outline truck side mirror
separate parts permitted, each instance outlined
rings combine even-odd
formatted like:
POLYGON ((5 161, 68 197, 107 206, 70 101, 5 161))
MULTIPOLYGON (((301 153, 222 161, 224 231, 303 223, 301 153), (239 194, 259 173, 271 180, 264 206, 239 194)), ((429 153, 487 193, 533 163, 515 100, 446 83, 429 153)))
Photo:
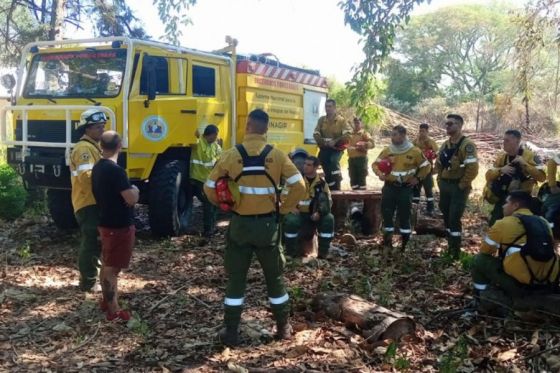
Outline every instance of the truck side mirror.
POLYGON ((16 80, 14 76, 11 74, 5 74, 0 77, 0 80, 3 87, 9 91, 10 91, 14 88, 16 84, 16 80))

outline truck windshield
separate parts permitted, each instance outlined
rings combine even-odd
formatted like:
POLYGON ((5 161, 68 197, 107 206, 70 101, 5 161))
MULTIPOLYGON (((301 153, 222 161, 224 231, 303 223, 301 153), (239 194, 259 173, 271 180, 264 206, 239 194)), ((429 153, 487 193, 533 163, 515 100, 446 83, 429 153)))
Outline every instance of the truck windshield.
POLYGON ((69 98, 90 97, 114 97, 118 95, 121 89, 126 61, 126 50, 120 49, 118 50, 89 50, 73 52, 65 52, 42 54, 35 55, 32 60, 23 93, 25 98, 34 97, 38 98, 45 97, 69 98))

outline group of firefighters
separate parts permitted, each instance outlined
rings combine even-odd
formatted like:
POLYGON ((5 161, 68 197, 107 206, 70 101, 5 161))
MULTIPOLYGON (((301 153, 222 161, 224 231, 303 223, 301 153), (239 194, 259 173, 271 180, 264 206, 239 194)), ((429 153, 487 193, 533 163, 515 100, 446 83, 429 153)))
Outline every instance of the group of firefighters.
MULTIPOLYGON (((244 301, 247 275, 254 253, 263 269, 271 309, 277 324, 276 337, 280 339, 290 338, 292 331, 288 318, 290 310, 288 294, 283 280, 284 256, 283 245, 290 256, 301 256, 300 240, 310 237, 309 232, 318 232, 318 258, 327 258, 334 234, 334 218, 331 212, 331 190, 339 190, 342 178, 340 161, 344 151, 348 151, 350 184, 353 190, 365 189, 368 170, 368 151, 374 147, 373 139, 357 117, 351 126, 336 110, 336 101, 328 99, 325 106, 326 115, 319 119, 313 135, 320 150, 317 157, 298 150, 289 155, 266 143, 269 118, 264 110, 257 109, 249 113, 243 143, 223 152, 218 142, 218 127, 211 125, 207 126, 192 150, 190 162, 190 197, 195 196, 203 203, 204 235, 214 234, 217 208, 231 212, 231 219, 225 238, 224 264, 227 276, 224 306, 224 328, 218 336, 225 345, 239 344, 239 328, 244 301), (319 167, 323 169, 324 179, 318 172, 319 167)), ((412 233, 411 220, 412 203, 420 201, 421 187, 425 190, 428 214, 434 214, 433 173, 437 174, 439 189, 439 205, 447 232, 447 250, 452 257, 459 258, 462 230, 461 218, 466 207, 472 183, 479 170, 476 144, 462 133, 463 117, 450 113, 445 122, 448 138, 439 149, 430 137, 428 124, 420 124, 418 139, 409 142, 405 126, 394 126, 391 132, 391 144, 383 149, 370 167, 382 182, 383 254, 385 258, 404 251, 412 233), (393 235, 397 229, 402 238, 400 250, 393 250, 393 235), (399 228, 394 224, 396 214, 399 228)), ((539 158, 520 145, 521 133, 511 129, 504 136, 504 150, 486 176, 488 183, 484 196, 495 205, 492 217, 493 224, 474 263, 473 276, 477 296, 490 286, 498 286, 515 295, 528 290, 534 281, 558 282, 559 262, 556 257, 540 260, 523 257, 523 250, 511 250, 512 244, 519 249, 530 240, 519 215, 531 215, 532 199, 530 193, 535 184, 547 178, 539 158)), ((81 192, 73 192, 74 207, 82 233, 82 244, 79 256, 82 289, 89 290, 95 282, 97 270, 95 264, 99 255, 95 238, 95 201, 87 192, 87 180, 78 181, 77 177, 91 169, 97 156, 78 156, 76 166, 72 169, 73 187, 81 192)), ((560 159, 559 154, 548 161, 549 194, 545 202, 546 232, 552 238, 551 226, 560 209, 560 189, 556 185, 556 169, 560 159)), ((86 137, 85 147, 94 155, 95 141, 86 137)))

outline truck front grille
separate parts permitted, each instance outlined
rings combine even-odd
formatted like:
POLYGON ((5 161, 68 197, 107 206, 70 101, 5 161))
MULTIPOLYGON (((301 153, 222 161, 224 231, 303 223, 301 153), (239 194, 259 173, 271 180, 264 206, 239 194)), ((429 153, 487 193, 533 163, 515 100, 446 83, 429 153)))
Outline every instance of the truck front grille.
MULTIPOLYGON (((57 143, 65 143, 66 121, 62 120, 28 120, 28 141, 52 142, 57 143)), ((16 120, 16 141, 22 141, 22 120, 16 120)), ((79 140, 79 136, 73 128, 72 130, 72 142, 76 142, 79 140)))

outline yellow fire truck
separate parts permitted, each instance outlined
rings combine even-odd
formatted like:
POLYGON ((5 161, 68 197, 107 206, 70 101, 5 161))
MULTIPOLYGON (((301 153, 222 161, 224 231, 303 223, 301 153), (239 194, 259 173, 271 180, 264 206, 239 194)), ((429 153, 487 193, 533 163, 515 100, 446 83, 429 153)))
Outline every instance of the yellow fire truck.
POLYGON ((235 49, 237 41, 227 38, 228 46, 217 52, 203 52, 156 42, 119 37, 96 39, 33 42, 25 47, 16 78, 3 77, 2 82, 13 94, 12 105, 2 108, 0 114, 0 139, 8 148, 8 163, 16 168, 30 188, 47 187, 48 205, 57 227, 68 228, 75 224, 70 199, 69 153, 78 139, 74 129, 82 111, 95 107, 107 113, 110 119, 107 126, 118 131, 123 137, 123 152, 119 161, 141 193, 141 202, 149 205, 149 217, 152 232, 157 235, 177 235, 185 228, 186 193, 190 148, 196 141, 195 130, 202 131, 209 124, 218 125, 225 149, 243 140, 247 113, 256 108, 266 109, 271 119, 268 140, 287 152, 298 146, 315 150, 312 132, 322 112, 327 94, 327 80, 316 71, 285 65, 272 55, 237 55, 235 49))

